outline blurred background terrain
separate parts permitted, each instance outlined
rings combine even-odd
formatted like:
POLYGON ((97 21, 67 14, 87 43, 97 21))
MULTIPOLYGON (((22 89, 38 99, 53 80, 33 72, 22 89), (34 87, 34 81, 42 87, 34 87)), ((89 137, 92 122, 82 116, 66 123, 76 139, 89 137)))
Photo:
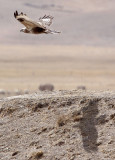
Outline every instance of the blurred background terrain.
POLYGON ((0 93, 11 92, 24 91, 36 91, 41 84, 53 84, 55 90, 84 88, 90 90, 115 90, 115 19, 114 21, 115 13, 115 0, 70 0, 46 0, 24 0, 17 1, 19 0, 10 0, 8 1, 4 0, 0 0, 0 27, 1 31, 0 40, 0 93), (35 35, 20 33, 20 29, 24 26, 17 21, 16 21, 12 14, 17 10, 26 13, 29 17, 36 21, 41 17, 45 15, 52 15, 54 18, 53 23, 50 28, 62 32, 58 35, 44 35, 46 34, 39 35, 35 35))

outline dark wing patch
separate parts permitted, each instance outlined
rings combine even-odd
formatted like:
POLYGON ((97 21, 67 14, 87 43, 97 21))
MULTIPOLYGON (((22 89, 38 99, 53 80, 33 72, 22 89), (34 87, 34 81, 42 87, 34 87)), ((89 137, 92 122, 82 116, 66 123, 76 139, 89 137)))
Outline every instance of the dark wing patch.
POLYGON ((53 17, 49 15, 47 16, 48 15, 44 15, 44 16, 39 18, 39 20, 47 18, 53 19, 55 17, 53 17))
POLYGON ((18 12, 16 12, 18 11, 14 12, 14 17, 16 18, 18 16, 18 12))
POLYGON ((23 18, 18 18, 17 20, 21 22, 25 21, 24 20, 23 18))
POLYGON ((38 33, 42 33, 46 30, 44 28, 36 27, 35 26, 32 30, 33 32, 37 34, 38 33))
POLYGON ((25 13, 24 15, 22 11, 19 15, 17 10, 15 13, 14 11, 14 15, 15 19, 17 16, 23 15, 27 16, 26 15, 25 13))

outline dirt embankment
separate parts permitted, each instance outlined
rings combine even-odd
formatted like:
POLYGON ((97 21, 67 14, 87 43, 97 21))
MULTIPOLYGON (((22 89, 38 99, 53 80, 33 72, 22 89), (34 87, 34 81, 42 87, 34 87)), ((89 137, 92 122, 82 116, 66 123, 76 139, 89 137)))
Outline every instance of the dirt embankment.
POLYGON ((39 92, 34 94, 28 95, 18 96, 6 98, 0 100, 0 160, 37 160, 39 159, 48 160, 98 160, 96 159, 105 160, 111 160, 115 159, 115 97, 115 93, 111 92, 102 92, 98 93, 96 92, 74 91, 61 91, 57 92, 39 92))

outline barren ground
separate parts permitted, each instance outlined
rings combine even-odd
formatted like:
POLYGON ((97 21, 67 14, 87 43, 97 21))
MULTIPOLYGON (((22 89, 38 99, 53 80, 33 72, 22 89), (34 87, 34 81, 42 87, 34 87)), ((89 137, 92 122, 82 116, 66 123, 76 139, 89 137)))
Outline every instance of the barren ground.
POLYGON ((25 95, 21 96, 5 98, 0 100, 0 119, 1 117, 0 126, 0 160, 36 160, 40 159, 47 160, 95 160, 114 160, 115 158, 115 105, 115 93, 111 92, 100 92, 66 91, 61 91, 59 92, 40 92, 29 95, 25 95))
POLYGON ((24 46, 15 46, 9 45, 11 46, 0 46, 0 89, 3 89, 12 91, 17 89, 24 90, 26 89, 30 91, 36 91, 40 84, 50 83, 54 85, 55 90, 66 89, 70 90, 75 89, 79 86, 85 86, 89 90, 111 90, 115 91, 115 47, 111 48, 107 47, 105 48, 101 47, 71 46, 34 46, 30 45, 24 46))

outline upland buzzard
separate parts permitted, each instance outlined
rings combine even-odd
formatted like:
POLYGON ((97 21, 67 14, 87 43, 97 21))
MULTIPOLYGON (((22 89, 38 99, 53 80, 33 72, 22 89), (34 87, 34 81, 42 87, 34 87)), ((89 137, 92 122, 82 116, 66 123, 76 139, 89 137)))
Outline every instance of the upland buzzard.
POLYGON ((36 22, 30 19, 27 15, 22 13, 22 11, 19 15, 18 12, 16 12, 18 11, 14 12, 14 17, 26 27, 24 28, 23 28, 19 31, 26 33, 39 34, 44 33, 46 34, 51 33, 53 34, 60 33, 60 32, 48 29, 47 25, 48 26, 49 26, 53 23, 52 22, 53 17, 49 15, 47 17, 46 15, 43 17, 39 18, 39 20, 40 21, 36 22))

